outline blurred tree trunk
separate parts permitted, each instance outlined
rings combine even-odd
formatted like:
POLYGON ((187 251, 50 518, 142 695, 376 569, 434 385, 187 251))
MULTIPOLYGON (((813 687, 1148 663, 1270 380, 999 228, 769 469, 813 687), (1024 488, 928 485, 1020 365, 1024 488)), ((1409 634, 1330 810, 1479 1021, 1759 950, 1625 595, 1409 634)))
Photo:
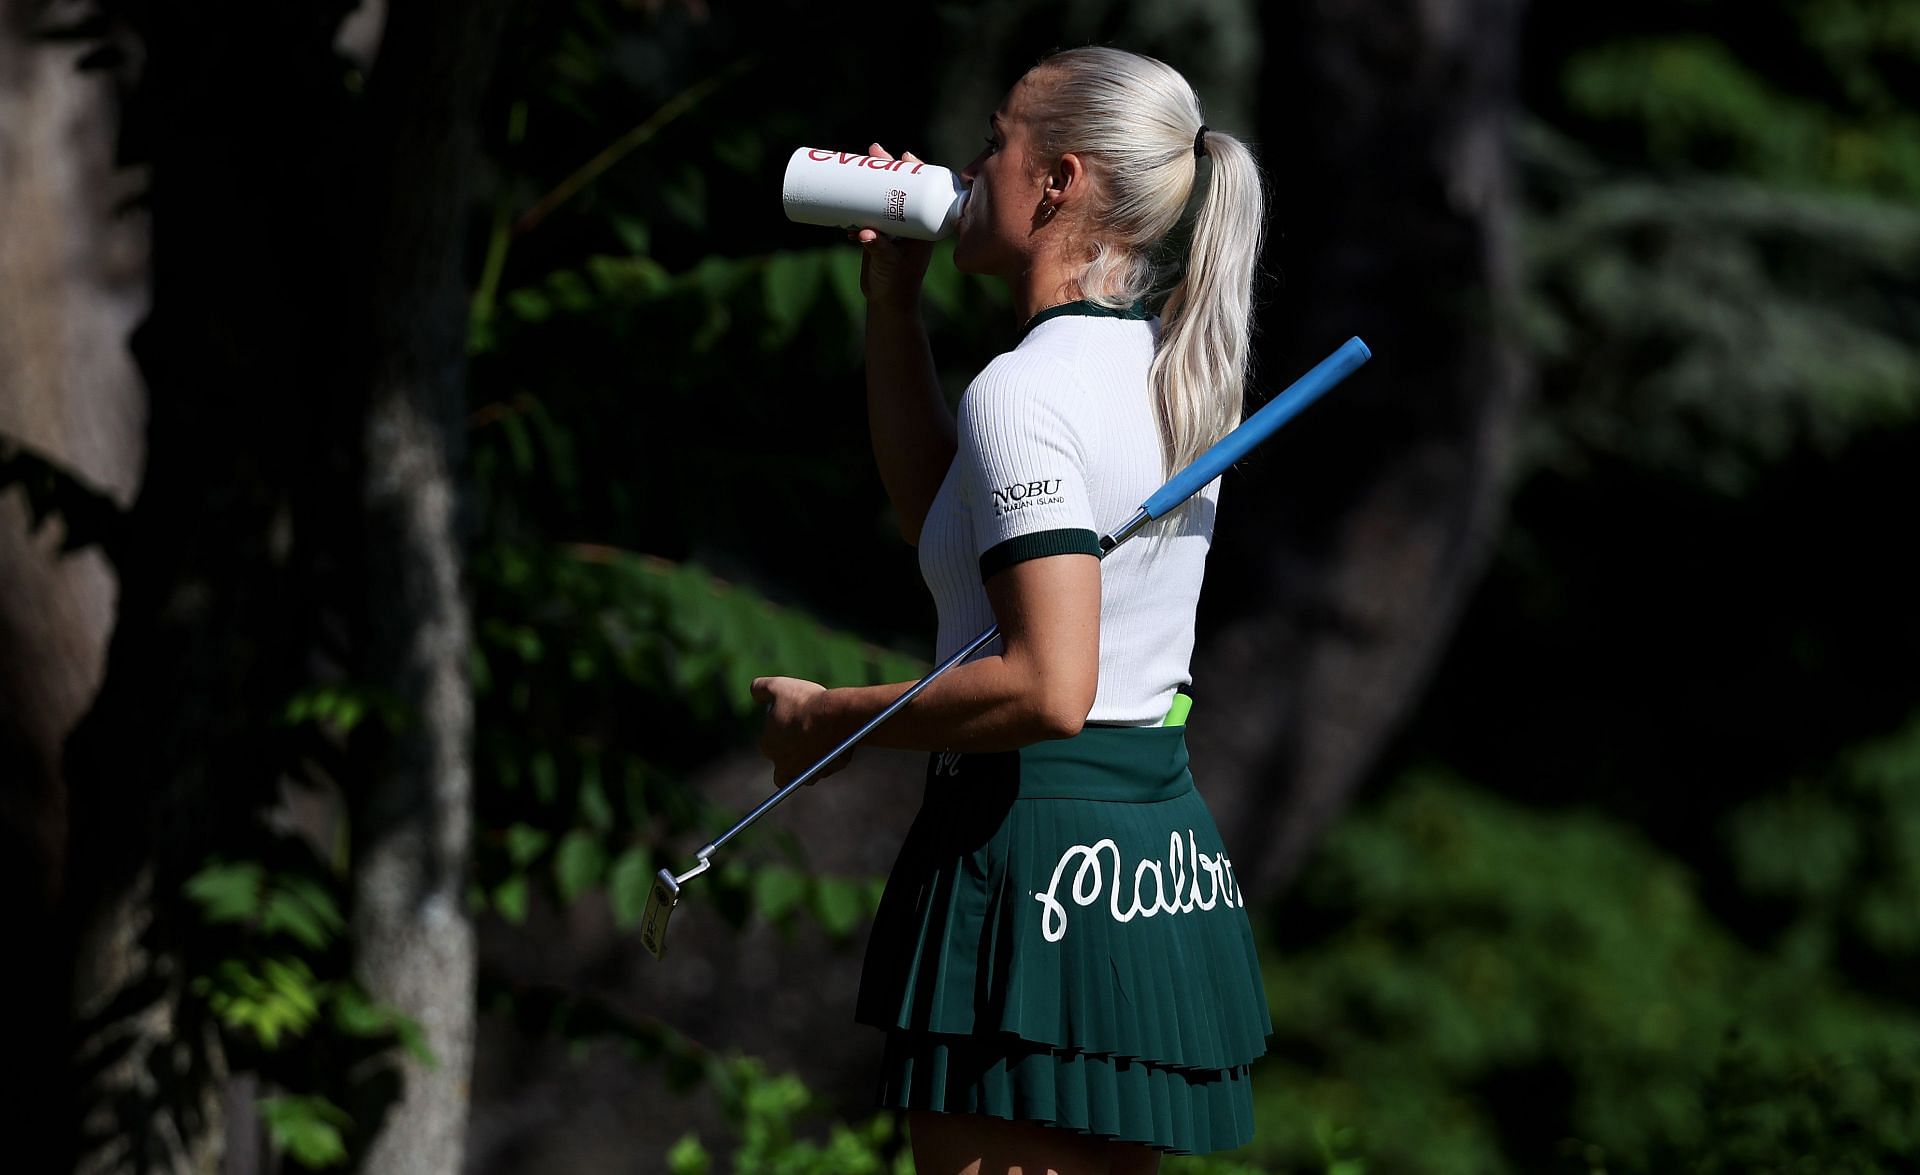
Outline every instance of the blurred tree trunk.
POLYGON ((1264 390, 1270 394, 1349 335, 1361 334, 1378 356, 1229 484, 1212 582, 1258 586, 1205 612, 1196 666, 1195 756, 1209 775, 1221 823, 1237 831, 1236 869, 1258 891, 1272 892, 1288 880, 1373 767, 1422 691, 1485 564, 1501 518, 1513 433, 1529 379, 1525 361, 1505 328, 1516 291, 1514 171, 1510 139, 1517 110, 1516 58, 1522 6, 1519 0, 1318 0, 1265 8, 1268 88, 1261 120, 1265 166, 1277 189, 1268 267, 1283 285, 1268 320, 1264 390))
MULTIPOLYGON (((68 469, 124 507, 139 484, 144 393, 125 341, 146 304, 146 218, 117 207, 139 181, 114 163, 116 110, 110 77, 75 68, 85 47, 47 42, 35 36, 41 5, 0 2, 0 275, 0 450, 11 442, 68 469)), ((62 553, 67 526, 58 520, 33 533, 23 496, 0 491, 0 870, 15 907, 18 967, 11 973, 25 1009, 10 1040, 5 1101, 9 1119, 20 1124, 8 1144, 13 1152, 31 1155, 53 1149, 62 1111, 68 978, 64 952, 56 948, 56 913, 65 889, 67 821, 62 745, 91 702, 103 671, 117 588, 114 572, 98 546, 62 553)))
POLYGON ((435 1063, 407 1062, 402 1098, 391 1110, 364 1168, 379 1175, 458 1173, 464 1154, 474 1036, 476 954, 466 893, 471 814, 472 699, 469 678, 469 620, 462 585, 463 556, 456 479, 465 425, 466 285, 464 279, 465 216, 478 164, 477 116, 507 8, 505 0, 430 0, 392 4, 369 94, 376 141, 370 166, 366 315, 368 409, 362 433, 367 544, 368 679, 401 703, 412 718, 392 731, 368 777, 352 796, 355 839, 353 937, 359 976, 374 996, 420 1023, 435 1063))
POLYGON ((62 728, 88 702, 86 641, 104 638, 104 622, 48 575, 44 540, 28 550, 9 500, 0 530, 6 696, 4 767, 23 771, 25 805, 7 812, 10 843, 55 820, 48 847, 22 852, 48 902, 60 898, 53 1008, 69 984, 76 1028, 49 1014, 49 1034, 75 1051, 38 1069, 47 1126, 46 1170, 208 1172, 221 1165, 224 1052, 204 1000, 189 995, 198 922, 180 888, 213 850, 254 852, 287 755, 280 711, 322 661, 347 667, 410 711, 355 797, 359 966, 373 992, 421 1022, 439 1065, 416 1070, 368 1159, 369 1170, 454 1172, 460 1165, 474 983, 464 897, 467 756, 466 645, 454 511, 464 333, 461 214, 472 177, 473 118, 505 7, 496 3, 397 5, 377 81, 361 107, 333 43, 345 5, 109 5, 45 10, 63 23, 58 46, 28 45, 23 10, 10 8, 0 29, 0 92, 8 147, 6 236, 0 243, 0 357, 7 430, 110 489, 130 495, 138 473, 137 418, 113 380, 135 314, 151 223, 151 308, 132 347, 150 394, 146 470, 111 553, 120 588, 100 690, 59 757, 62 728), (144 215, 109 222, 118 157, 149 165, 144 215), (71 802, 66 870, 55 848, 61 766, 71 802), (96 110, 111 79, 130 93, 113 123, 96 110), (107 71, 45 79, 43 61, 69 72, 82 54, 107 71), (132 232, 131 263, 114 250, 132 232), (112 459, 90 466, 104 437, 112 459))
POLYGON ((67 745, 71 878, 64 910, 76 1021, 74 1111, 81 1120, 73 1167, 84 1172, 211 1171, 222 1161, 225 1062, 219 1030, 205 1000, 190 994, 202 924, 181 888, 213 851, 248 853, 263 834, 258 821, 283 767, 279 710, 306 679, 327 588, 316 536, 329 533, 314 487, 325 483, 333 432, 321 375, 338 330, 340 161, 337 139, 345 110, 326 9, 213 2, 188 5, 111 4, 52 9, 92 59, 129 88, 114 137, 121 157, 147 165, 144 205, 151 222, 151 309, 132 340, 149 393, 146 471, 112 555, 121 586, 105 677, 94 703, 67 745))

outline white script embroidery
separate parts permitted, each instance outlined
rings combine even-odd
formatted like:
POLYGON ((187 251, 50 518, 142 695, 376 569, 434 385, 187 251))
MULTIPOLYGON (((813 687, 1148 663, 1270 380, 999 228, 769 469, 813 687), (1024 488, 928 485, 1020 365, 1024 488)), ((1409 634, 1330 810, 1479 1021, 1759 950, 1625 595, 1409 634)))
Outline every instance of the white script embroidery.
POLYGON ((937 777, 943 775, 954 777, 959 777, 959 764, 963 754, 959 752, 944 751, 939 753, 932 773, 937 777))
POLYGON ((1113 882, 1109 902, 1110 917, 1123 924, 1139 917, 1212 910, 1217 904, 1229 909, 1245 907, 1224 852, 1212 856, 1197 851, 1193 830, 1189 828, 1184 845, 1178 832, 1171 833, 1164 874, 1161 861, 1142 859, 1134 869, 1131 903, 1122 909, 1124 878, 1119 850, 1112 838, 1104 838, 1091 845, 1073 845, 1061 855, 1045 892, 1032 895, 1043 906, 1042 933, 1047 942, 1058 942, 1066 935, 1068 911, 1056 895, 1063 875, 1074 860, 1080 860, 1068 893, 1075 904, 1084 907, 1098 902, 1107 882, 1099 854, 1111 854, 1113 882), (1203 900, 1201 893, 1201 877, 1211 877, 1212 885, 1203 900), (1149 899, 1143 892, 1144 882, 1150 874, 1155 887, 1149 899), (1191 878, 1186 872, 1191 861, 1191 878))

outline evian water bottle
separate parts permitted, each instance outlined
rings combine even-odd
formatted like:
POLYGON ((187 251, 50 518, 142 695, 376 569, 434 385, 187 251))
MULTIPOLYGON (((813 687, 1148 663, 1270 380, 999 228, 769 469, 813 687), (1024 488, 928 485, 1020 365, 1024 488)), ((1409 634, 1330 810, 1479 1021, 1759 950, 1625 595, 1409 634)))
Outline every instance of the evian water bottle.
POLYGON ((855 153, 801 147, 790 157, 783 183, 783 202, 787 218, 798 223, 855 228, 871 228, 890 235, 921 240, 938 240, 953 233, 969 192, 953 171, 933 164, 886 159, 855 153))

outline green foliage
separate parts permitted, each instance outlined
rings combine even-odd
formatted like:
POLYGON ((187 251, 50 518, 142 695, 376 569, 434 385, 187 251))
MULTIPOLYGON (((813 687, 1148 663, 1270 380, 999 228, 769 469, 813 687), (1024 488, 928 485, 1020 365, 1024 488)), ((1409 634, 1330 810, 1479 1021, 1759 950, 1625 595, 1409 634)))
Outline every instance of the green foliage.
POLYGON ((1774 22, 1772 38, 1715 36, 1676 31, 1603 42, 1575 53, 1564 68, 1563 83, 1570 108, 1607 129, 1628 129, 1637 134, 1650 163, 1667 168, 1708 167, 1792 187, 1814 185, 1909 199, 1920 193, 1920 112, 1914 105, 1910 69, 1920 58, 1920 21, 1902 0, 1789 0, 1743 6, 1742 14, 1774 22))
POLYGON ((1909 82, 1920 62, 1912 9, 1893 0, 1817 0, 1740 6, 1739 12, 1772 32, 1734 36, 1672 29, 1618 37, 1576 50, 1562 73, 1564 108, 1558 132, 1532 125, 1523 140, 1529 182, 1527 327, 1541 364, 1545 411, 1532 426, 1536 456, 1560 473, 1578 475, 1591 457, 1620 457, 1725 494, 1748 492, 1762 470, 1803 447, 1829 458, 1861 433, 1920 417, 1920 214, 1920 109, 1909 82))
MULTIPOLYGON (((1885 80, 1858 55, 1847 62, 1851 84, 1869 108, 1847 109, 1781 89, 1760 69, 1741 60, 1724 41, 1708 37, 1679 36, 1639 42, 1607 44, 1585 52, 1569 63, 1565 76, 1570 105, 1593 119, 1630 123, 1643 132, 1648 158, 1667 167, 1709 161, 1732 171, 1789 186, 1817 184, 1909 199, 1920 193, 1920 116, 1887 100, 1885 80)), ((1825 8, 1838 10, 1857 6, 1830 2, 1825 8)))
POLYGON ((1920 865, 1920 737, 1920 715, 1902 729, 1847 753, 1825 776, 1759 795, 1727 813, 1725 828, 1732 868, 1742 889, 1778 911, 1775 948, 1808 970, 1846 965, 1858 982, 1915 1004, 1920 999, 1920 865))
POLYGON ((1920 311, 1920 217, 1909 206, 1857 196, 1791 191, 1735 180, 1643 178, 1609 171, 1538 129, 1531 145, 1536 183, 1551 194, 1552 214, 1535 216, 1527 234, 1532 293, 1529 331, 1544 368, 1548 411, 1535 425, 1536 456, 1563 473, 1577 470, 1590 455, 1620 456, 1730 493, 1748 489, 1763 468, 1803 446, 1831 455, 1860 433, 1920 416, 1920 343, 1910 329, 1920 311))
POLYGON ((357 1123, 335 1100, 353 1094, 352 1076, 333 1067, 345 1056, 374 1061, 396 1044, 427 1066, 436 1063, 419 1025, 395 1009, 375 1001, 347 974, 342 938, 347 928, 336 896, 314 872, 269 867, 258 861, 215 860, 191 876, 182 888, 206 929, 207 939, 198 954, 217 961, 188 979, 188 991, 205 1005, 226 1031, 229 1061, 236 1069, 251 1068, 293 1092, 261 1100, 258 1107, 274 1146, 300 1165, 318 1169, 347 1163, 357 1123))
MULTIPOLYGON (((729 1169, 792 1175, 912 1175, 911 1157, 898 1137, 893 1116, 880 1114, 859 1125, 831 1123, 824 1144, 799 1136, 800 1122, 815 1108, 815 1100, 800 1079, 790 1074, 768 1074, 762 1062, 738 1056, 716 1066, 712 1085, 737 1141, 729 1169)), ((668 1169, 678 1175, 697 1175, 712 1169, 713 1159, 696 1135, 688 1134, 675 1143, 666 1156, 668 1169)))
POLYGON ((388 731, 399 731, 408 721, 404 708, 394 699, 376 691, 348 684, 312 685, 295 693, 283 708, 280 717, 282 723, 291 727, 311 727, 335 742, 343 741, 352 735, 364 719, 370 716, 376 717, 388 731))
MULTIPOLYGON (((568 903, 603 887, 618 924, 635 925, 668 837, 730 821, 728 813, 713 812, 660 760, 673 757, 677 741, 660 729, 662 720, 717 738, 738 738, 739 724, 753 714, 750 680, 774 667, 836 685, 912 679, 925 670, 910 657, 826 628, 808 615, 693 567, 601 546, 574 543, 551 553, 501 548, 476 560, 475 575, 491 598, 526 602, 532 614, 513 622, 498 614, 480 622, 475 654, 476 689, 489 719, 482 723, 480 897, 508 922, 524 922, 536 891, 568 903)), ((773 903, 763 916, 784 923, 796 909, 812 914, 837 938, 849 937, 873 908, 872 885, 831 878, 802 878, 777 866, 769 871, 722 870, 705 881, 722 911, 742 917, 764 897, 773 903)))
MULTIPOLYGON (((1302 1166, 1326 1160, 1312 1128, 1334 1122, 1353 1132, 1355 1159, 1404 1172, 1543 1170, 1583 1163, 1613 1171, 1676 1171, 1678 1155, 1706 1170, 1741 1169, 1739 1156, 1842 1162, 1869 1152, 1889 1161, 1919 1122, 1904 1090, 1920 1070, 1920 1015, 1871 1003, 1792 957, 1755 953, 1728 934, 1701 903, 1689 873, 1630 829, 1597 814, 1526 812, 1445 775, 1416 774, 1336 828, 1296 892, 1275 916, 1276 942, 1265 964, 1275 1049, 1256 1074, 1263 1159, 1302 1166), (1762 1108, 1778 1096, 1785 1118, 1771 1119, 1762 1108)), ((1767 1169, 1850 1169, 1815 1165, 1767 1169)))
POLYGON ((794 867, 770 863, 753 866, 749 877, 750 903, 755 915, 783 929, 792 928, 796 914, 805 912, 832 940, 850 941, 877 909, 884 882, 881 878, 853 879, 836 877, 794 867))
POLYGON ((343 1133, 351 1124, 351 1119, 340 1108, 323 1098, 308 1096, 286 1096, 262 1099, 257 1107, 273 1144, 302 1166, 318 1169, 344 1165, 349 1157, 343 1133))
POLYGON ((1873 1175, 1906 1167, 1920 1148, 1920 1060, 1913 1051, 1870 1046, 1856 1055, 1804 1057, 1780 1064, 1749 1055, 1739 1048, 1729 1049, 1702 1090, 1701 1100, 1710 1146, 1694 1151, 1670 1149, 1649 1164, 1650 1171, 1685 1170, 1696 1175, 1723 1175, 1759 1171, 1821 1175, 1873 1175))
POLYGON ((198 976, 190 986, 194 994, 202 998, 229 1029, 249 1032, 268 1050, 279 1048, 282 1035, 301 1036, 320 1014, 321 991, 311 969, 299 958, 267 958, 250 965, 234 960, 223 961, 212 976, 198 976))
MULTIPOLYGON (((857 1124, 830 1120, 809 1132, 825 1136, 824 1144, 802 1134, 805 1121, 818 1115, 819 1102, 796 1075, 770 1074, 759 1060, 738 1056, 712 1062, 711 1090, 719 1100, 734 1141, 723 1169, 790 1175, 910 1175, 915 1165, 896 1116, 882 1113, 857 1124)), ((1264 1175, 1272 1169, 1231 1156, 1169 1156, 1160 1163, 1163 1175, 1264 1175)), ((664 1156, 666 1169, 676 1175, 701 1175, 716 1169, 716 1157, 695 1133, 678 1138, 664 1156)), ((1353 1141, 1347 1136, 1323 1130, 1317 1138, 1323 1160, 1309 1169, 1322 1175, 1365 1175, 1366 1165, 1351 1157, 1340 1157, 1353 1141)))
POLYGON ((648 851, 638 845, 627 849, 615 862, 609 874, 608 888, 612 909, 617 923, 624 928, 631 929, 638 923, 650 893, 654 871, 648 851))

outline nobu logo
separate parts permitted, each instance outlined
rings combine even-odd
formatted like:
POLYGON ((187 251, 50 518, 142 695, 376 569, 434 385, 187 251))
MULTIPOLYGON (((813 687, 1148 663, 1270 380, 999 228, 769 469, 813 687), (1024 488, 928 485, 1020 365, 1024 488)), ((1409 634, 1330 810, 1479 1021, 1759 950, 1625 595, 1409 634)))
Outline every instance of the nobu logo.
POLYGON ((1065 500, 1060 494, 1064 479, 1052 478, 1014 484, 991 491, 996 518, 1012 512, 1032 507, 1060 503, 1065 500))
POLYGON ((991 492, 997 507, 1004 507, 1036 497, 1055 495, 1059 493, 1063 479, 1054 478, 1014 484, 991 492))

